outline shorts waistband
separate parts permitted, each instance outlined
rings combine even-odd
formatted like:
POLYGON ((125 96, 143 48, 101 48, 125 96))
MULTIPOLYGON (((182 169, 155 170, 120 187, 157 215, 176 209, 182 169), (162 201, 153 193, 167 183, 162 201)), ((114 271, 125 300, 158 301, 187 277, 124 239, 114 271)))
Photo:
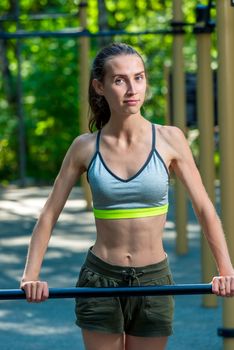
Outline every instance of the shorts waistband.
POLYGON ((150 278, 155 278, 156 273, 158 278, 163 277, 167 274, 171 273, 167 256, 165 259, 160 262, 153 264, 140 267, 128 266, 123 266, 113 265, 106 262, 95 255, 90 248, 87 255, 86 260, 84 265, 92 270, 105 276, 119 280, 123 280, 124 273, 127 276, 133 274, 140 277, 142 281, 152 279, 150 278))

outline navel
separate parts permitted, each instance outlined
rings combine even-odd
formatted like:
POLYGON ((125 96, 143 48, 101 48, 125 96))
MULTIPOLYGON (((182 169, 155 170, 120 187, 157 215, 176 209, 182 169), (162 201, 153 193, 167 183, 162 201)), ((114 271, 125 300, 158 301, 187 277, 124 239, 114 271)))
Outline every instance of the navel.
POLYGON ((129 253, 127 253, 125 257, 127 262, 131 262, 132 260, 132 255, 129 253))

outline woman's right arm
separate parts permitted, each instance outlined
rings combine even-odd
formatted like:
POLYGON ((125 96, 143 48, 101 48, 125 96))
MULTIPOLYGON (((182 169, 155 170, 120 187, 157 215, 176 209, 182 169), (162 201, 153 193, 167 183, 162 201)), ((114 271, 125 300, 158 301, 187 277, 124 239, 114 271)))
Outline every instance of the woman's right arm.
POLYGON ((64 206, 72 188, 75 184, 81 175, 86 169, 87 158, 89 158, 89 145, 90 135, 82 135, 75 140, 69 149, 64 159, 59 173, 49 196, 34 228, 30 242, 25 267, 20 286, 25 291, 27 300, 31 302, 37 302, 45 300, 48 298, 48 287, 47 282, 39 281, 39 276, 43 259, 50 239, 53 228, 64 206))

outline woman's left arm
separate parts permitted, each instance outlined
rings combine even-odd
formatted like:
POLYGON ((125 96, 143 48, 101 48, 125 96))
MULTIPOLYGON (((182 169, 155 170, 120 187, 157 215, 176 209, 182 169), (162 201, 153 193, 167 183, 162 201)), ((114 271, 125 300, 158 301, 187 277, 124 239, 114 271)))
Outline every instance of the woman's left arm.
POLYGON ((226 241, 221 222, 214 207, 214 206, 209 198, 202 182, 201 177, 195 163, 189 146, 183 132, 179 129, 174 127, 170 127, 170 131, 171 135, 170 139, 170 143, 174 151, 174 155, 171 161, 170 167, 185 186, 191 199, 195 213, 201 225, 215 259, 219 273, 219 276, 214 277, 212 281, 212 287, 213 293, 223 296, 234 296, 234 269, 230 258, 226 241))

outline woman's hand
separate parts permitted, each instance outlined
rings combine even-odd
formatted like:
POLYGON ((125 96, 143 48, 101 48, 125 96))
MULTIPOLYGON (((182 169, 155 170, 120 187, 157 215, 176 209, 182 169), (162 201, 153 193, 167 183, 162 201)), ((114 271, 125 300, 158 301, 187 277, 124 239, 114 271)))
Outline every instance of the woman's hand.
POLYGON ((224 276, 215 276, 212 281, 212 292, 217 295, 219 296, 228 297, 233 297, 234 295, 234 274, 230 275, 224 276))
POLYGON ((21 282, 20 288, 24 290, 26 295, 26 298, 28 302, 33 302, 38 303, 47 300, 49 296, 49 290, 47 282, 41 281, 24 281, 26 282, 21 282))

